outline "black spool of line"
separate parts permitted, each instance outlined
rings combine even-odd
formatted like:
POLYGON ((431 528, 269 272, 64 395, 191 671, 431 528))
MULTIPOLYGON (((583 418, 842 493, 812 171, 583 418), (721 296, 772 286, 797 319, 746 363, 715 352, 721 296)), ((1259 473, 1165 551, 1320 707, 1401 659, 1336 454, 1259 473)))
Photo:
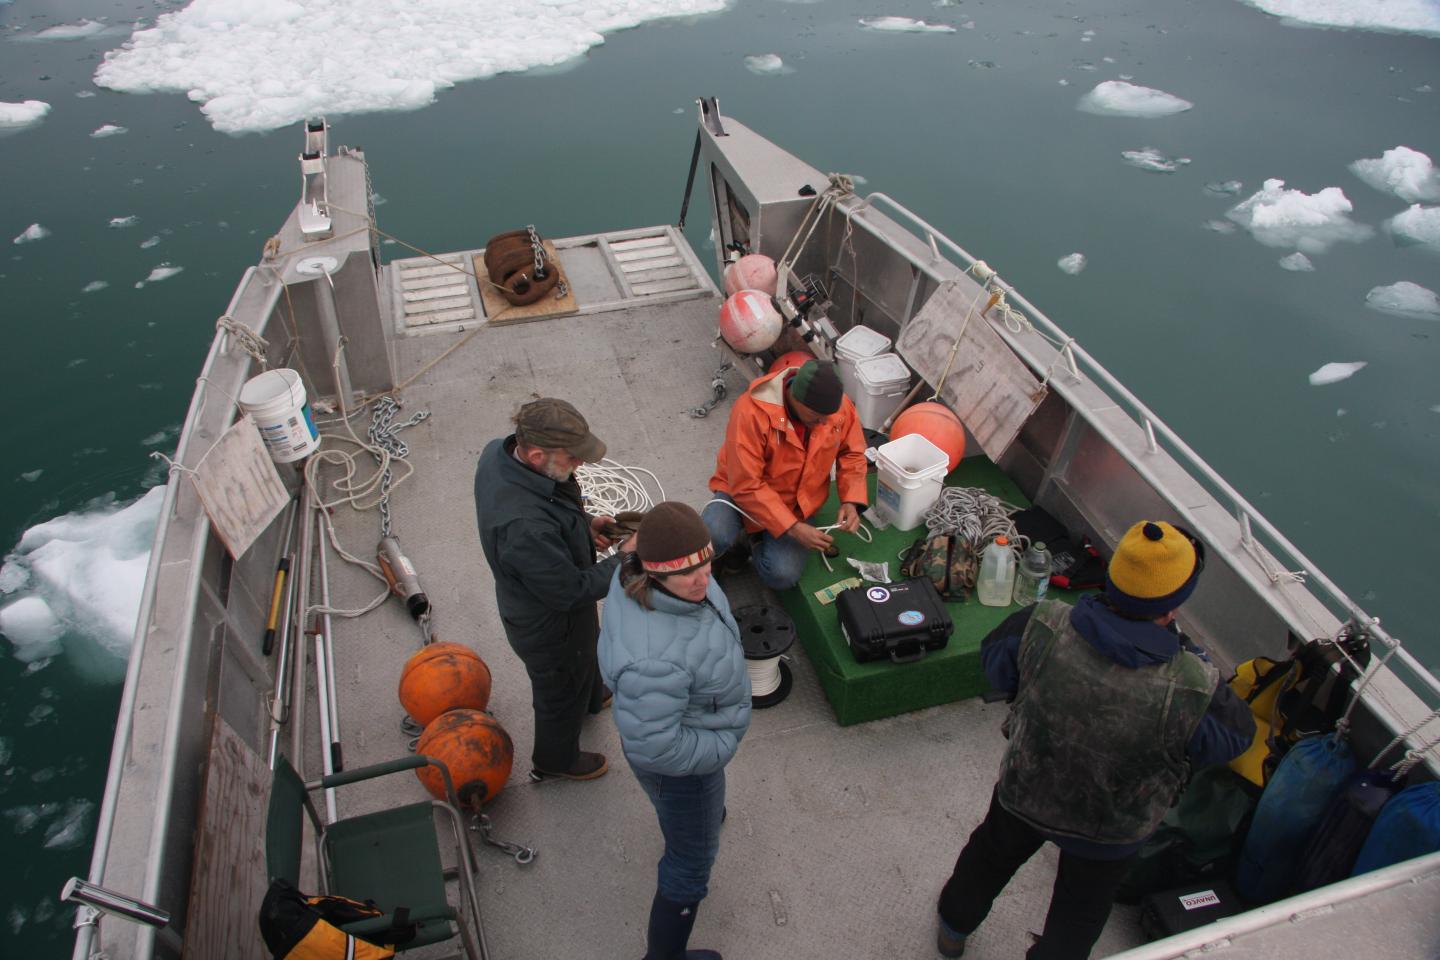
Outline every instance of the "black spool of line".
POLYGON ((763 709, 781 703, 792 690, 793 680, 789 665, 780 657, 794 642, 795 632, 793 621, 781 607, 766 604, 758 604, 737 608, 732 611, 739 628, 742 646, 752 686, 752 708, 763 709))

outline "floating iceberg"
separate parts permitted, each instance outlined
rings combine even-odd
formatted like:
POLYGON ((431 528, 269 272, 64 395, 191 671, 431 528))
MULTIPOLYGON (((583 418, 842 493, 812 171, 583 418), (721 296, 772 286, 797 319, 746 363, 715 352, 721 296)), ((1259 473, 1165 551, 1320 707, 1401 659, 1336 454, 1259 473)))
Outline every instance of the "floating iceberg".
POLYGON ((1314 386, 1327 385, 1347 379, 1366 366, 1367 362, 1361 361, 1357 362, 1332 362, 1324 365, 1309 375, 1309 383, 1314 386))
POLYGON ((1097 115, 1154 118, 1167 116, 1190 110, 1194 105, 1190 102, 1163 91, 1126 82, 1113 80, 1102 82, 1079 100, 1076 109, 1097 115))
POLYGON ((1270 179, 1265 181, 1262 189, 1228 211, 1226 216, 1249 231, 1257 241, 1270 246, 1293 248, 1309 254, 1322 254, 1337 241, 1361 242, 1373 235, 1373 228, 1348 219, 1354 207, 1339 187, 1327 187, 1314 194, 1284 189, 1284 180, 1270 179))
POLYGON ((1390 285, 1375 287, 1366 295, 1366 305, 1377 311, 1401 317, 1427 319, 1440 319, 1440 298, 1434 291, 1409 281, 1400 281, 1390 285))

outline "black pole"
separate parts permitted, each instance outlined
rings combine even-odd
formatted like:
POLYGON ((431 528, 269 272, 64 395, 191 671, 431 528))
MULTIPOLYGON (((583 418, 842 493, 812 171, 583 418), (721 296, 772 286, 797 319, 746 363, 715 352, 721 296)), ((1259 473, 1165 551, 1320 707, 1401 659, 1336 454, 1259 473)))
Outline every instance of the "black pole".
POLYGON ((684 229, 686 217, 690 200, 701 147, 701 133, 697 128, 683 200, 677 226, 682 230, 684 229))

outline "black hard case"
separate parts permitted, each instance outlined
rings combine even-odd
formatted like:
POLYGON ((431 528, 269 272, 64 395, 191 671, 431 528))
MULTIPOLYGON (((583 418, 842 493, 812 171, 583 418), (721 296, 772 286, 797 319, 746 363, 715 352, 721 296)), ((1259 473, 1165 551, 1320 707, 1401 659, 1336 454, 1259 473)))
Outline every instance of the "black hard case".
POLYGON ((896 664, 921 660, 928 651, 944 649, 954 628, 945 604, 928 578, 918 577, 891 584, 867 584, 840 592, 836 601, 840 623, 849 648, 858 662, 865 662, 887 658, 896 664))
POLYGON ((1190 930, 1236 914, 1245 909, 1232 889, 1223 880, 1213 879, 1208 881, 1198 880, 1187 886, 1147 895, 1140 902, 1142 932, 1152 941, 1190 930))

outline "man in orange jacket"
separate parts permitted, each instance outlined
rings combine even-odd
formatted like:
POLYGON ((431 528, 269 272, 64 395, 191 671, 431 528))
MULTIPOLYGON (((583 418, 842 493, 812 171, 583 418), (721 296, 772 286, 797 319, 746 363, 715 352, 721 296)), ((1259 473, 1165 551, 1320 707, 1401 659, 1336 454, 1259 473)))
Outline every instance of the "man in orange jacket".
POLYGON ((709 483, 715 499, 702 512, 717 556, 732 548, 744 535, 751 535, 755 565, 762 582, 774 589, 787 589, 798 582, 811 550, 824 550, 832 544, 832 537, 809 522, 829 497, 832 466, 835 470, 841 506, 837 518, 837 527, 851 533, 859 527, 859 510, 867 504, 865 443, 856 408, 844 392, 833 364, 810 361, 797 368, 789 368, 758 379, 736 401, 727 424, 726 439, 717 456, 717 468, 709 483))

